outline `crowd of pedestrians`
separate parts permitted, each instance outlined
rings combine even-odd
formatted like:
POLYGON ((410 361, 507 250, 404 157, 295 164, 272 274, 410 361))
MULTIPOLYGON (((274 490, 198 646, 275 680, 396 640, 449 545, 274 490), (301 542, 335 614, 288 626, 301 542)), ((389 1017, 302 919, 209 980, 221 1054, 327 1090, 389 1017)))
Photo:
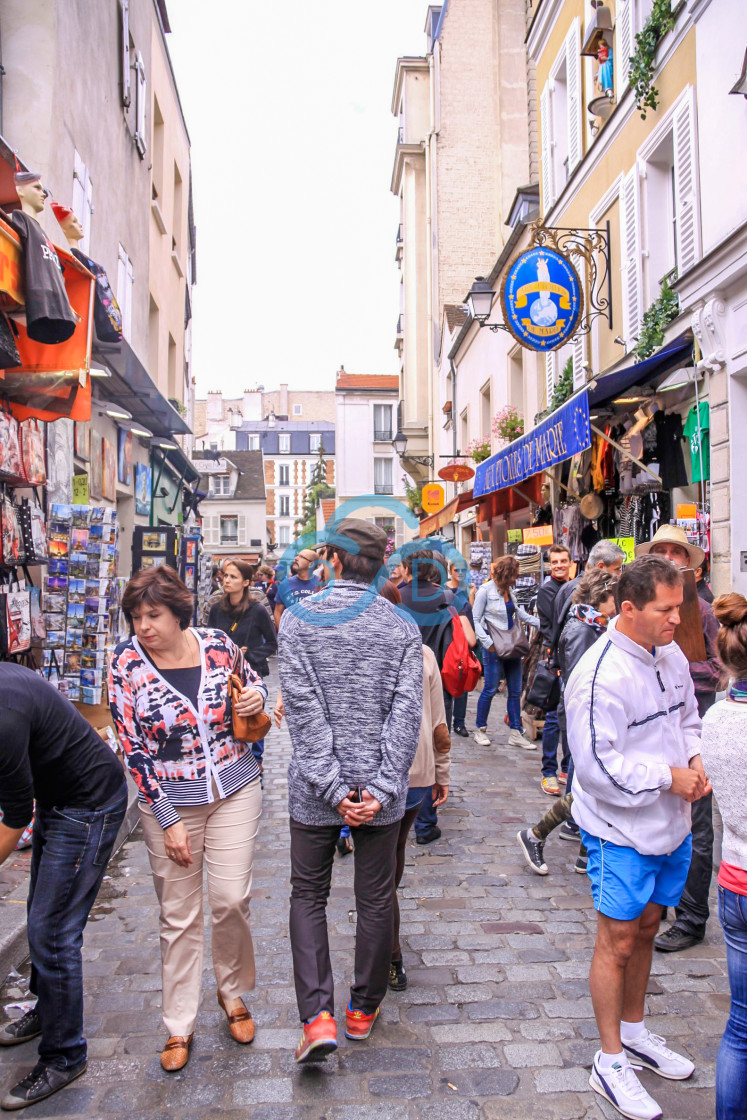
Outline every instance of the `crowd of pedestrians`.
MULTIPOLYGON (((171 1073, 188 1064, 199 1003, 204 934, 203 881, 206 877, 217 999, 236 1043, 250 1044, 256 1027, 244 998, 256 985, 249 915, 254 849, 261 815, 263 738, 240 730, 266 707, 269 660, 277 651, 280 685, 273 716, 287 722, 292 750, 288 773, 291 956, 301 1031, 295 1057, 300 1064, 321 1061, 338 1046, 326 911, 336 853, 354 853, 355 959, 344 1015, 346 1037, 358 1043, 370 1037, 387 991, 408 986, 399 931, 398 895, 411 828, 419 845, 440 840, 438 809, 449 798, 451 733, 466 737, 467 697, 482 664, 474 740, 482 749, 495 748, 495 695, 505 685, 509 748, 537 750, 522 724, 522 664, 534 632, 558 685, 544 713, 539 788, 554 801, 548 814, 516 837, 531 871, 546 876, 545 847, 552 830, 580 847, 574 870, 587 875, 598 923, 589 981, 600 1042, 589 1077, 592 1089, 631 1120, 657 1120, 662 1111, 636 1075, 641 1065, 670 1080, 688 1080, 696 1067, 645 1026, 644 1005, 653 949, 675 953, 698 943, 705 935, 713 858, 712 792, 715 787, 725 829, 718 884, 732 1000, 717 1067, 717 1120, 747 1119, 747 827, 740 787, 747 728, 747 599, 733 594, 710 603, 701 553, 676 526, 663 526, 630 565, 613 541, 594 545, 585 570, 572 579, 569 550, 553 545, 534 615, 519 603, 514 590, 520 567, 512 554, 494 561, 487 581, 430 549, 409 549, 396 566, 385 564, 387 534, 370 522, 348 517, 331 527, 322 547, 299 551, 287 574, 229 559, 217 571, 205 626, 191 626, 192 595, 168 567, 142 569, 128 583, 122 604, 133 635, 115 650, 109 672, 112 718, 139 795, 141 823, 160 911, 164 1044, 160 1062, 171 1073), (683 569, 695 570, 706 658, 689 663, 674 639, 683 600, 683 569), (674 922, 659 932, 667 908, 674 908, 674 922)), ((31 671, 5 662, 0 665, 0 863, 10 854, 35 805, 28 931, 36 1007, 0 1030, 1 1046, 40 1037, 38 1064, 0 1101, 3 1109, 20 1109, 43 1099, 84 1073, 81 948, 83 931, 126 807, 122 769, 109 749, 63 697, 31 671)))

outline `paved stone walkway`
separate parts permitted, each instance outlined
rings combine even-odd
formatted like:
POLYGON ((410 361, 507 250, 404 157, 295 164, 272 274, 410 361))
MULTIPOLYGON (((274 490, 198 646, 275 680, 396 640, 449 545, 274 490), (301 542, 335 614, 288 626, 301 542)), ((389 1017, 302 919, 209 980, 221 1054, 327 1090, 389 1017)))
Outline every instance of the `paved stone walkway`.
MULTIPOLYGON (((288 941, 288 838, 285 772, 289 750, 288 734, 273 730, 267 741, 264 812, 255 866, 253 913, 258 985, 249 1005, 257 1023, 257 1038, 249 1048, 234 1044, 216 1003, 211 969, 204 971, 204 995, 191 1062, 179 1075, 163 1074, 158 1059, 165 1035, 160 1018, 159 951, 155 899, 139 830, 112 863, 85 937, 86 1029, 91 1060, 86 1077, 33 1110, 33 1116, 188 1120, 388 1120, 472 1120, 557 1120, 618 1115, 588 1089, 588 1071, 597 1042, 586 977, 595 922, 586 878, 572 872, 577 847, 552 837, 545 852, 552 874, 544 879, 530 873, 515 841, 517 829, 544 813, 549 801, 540 791, 538 754, 507 748, 503 697, 496 698, 490 730, 496 742, 487 749, 455 736, 450 801, 441 814, 443 839, 424 848, 411 844, 401 901, 406 962, 410 983, 406 993, 387 995, 379 1023, 368 1043, 341 1042, 338 1052, 319 1068, 298 1069, 292 1055, 299 1036, 288 941)), ((647 1023, 692 1056, 698 1067, 690 1084, 668 1083, 644 1071, 642 1078, 670 1120, 694 1120, 714 1116, 714 1062, 729 1003, 721 932, 714 915, 705 944, 677 956, 656 955, 647 1006, 647 1023)), ((351 856, 336 862, 329 911, 340 1025, 351 973, 354 930, 351 856)), ((0 1050, 0 1081, 4 1086, 34 1062, 34 1045, 0 1050)), ((4 989, 3 1005, 22 992, 17 981, 4 989)), ((475 699, 471 699, 467 726, 473 726, 475 699)))

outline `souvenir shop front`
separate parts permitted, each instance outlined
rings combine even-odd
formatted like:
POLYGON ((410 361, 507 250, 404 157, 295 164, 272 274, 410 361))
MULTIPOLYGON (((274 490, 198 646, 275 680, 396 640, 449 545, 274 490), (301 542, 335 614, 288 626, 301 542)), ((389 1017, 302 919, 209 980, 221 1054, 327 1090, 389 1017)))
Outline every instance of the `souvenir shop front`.
POLYGON ((476 516, 477 525, 488 529, 496 555, 506 551, 522 553, 552 540, 568 545, 573 560, 582 567, 592 546, 600 539, 615 539, 632 559, 636 545, 649 540, 660 525, 675 522, 684 527, 690 540, 710 554, 709 447, 709 407, 707 389, 698 370, 692 336, 685 332, 651 358, 593 381, 529 432, 477 466, 472 495, 481 499, 476 516), (495 517, 489 503, 506 490, 518 491, 523 498, 534 498, 520 508, 495 517))

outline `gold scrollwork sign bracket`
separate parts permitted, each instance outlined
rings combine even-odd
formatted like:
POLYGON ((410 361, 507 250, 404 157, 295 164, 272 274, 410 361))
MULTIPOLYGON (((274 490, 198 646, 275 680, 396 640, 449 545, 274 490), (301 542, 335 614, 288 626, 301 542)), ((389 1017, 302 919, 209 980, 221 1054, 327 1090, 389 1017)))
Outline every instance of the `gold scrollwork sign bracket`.
POLYGON ((613 327, 610 251, 610 221, 600 228, 585 228, 545 227, 540 220, 529 225, 533 246, 552 249, 571 260, 583 280, 584 292, 584 307, 574 334, 589 334, 593 322, 600 317, 606 318, 609 328, 613 327))

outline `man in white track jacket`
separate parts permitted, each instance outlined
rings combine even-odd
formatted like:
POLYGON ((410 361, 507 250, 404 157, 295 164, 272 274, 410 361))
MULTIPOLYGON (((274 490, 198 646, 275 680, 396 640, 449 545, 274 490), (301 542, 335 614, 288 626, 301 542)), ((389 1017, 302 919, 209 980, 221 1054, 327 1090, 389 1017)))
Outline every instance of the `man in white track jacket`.
POLYGON ((619 615, 572 671, 565 693, 569 740, 575 764, 573 813, 588 851, 588 870, 599 927, 590 974, 590 991, 601 1039, 589 1085, 631 1120, 657 1120, 663 1113, 638 1080, 627 1057, 669 1079, 688 1079, 695 1069, 690 1060, 669 1050, 662 1039, 645 1029, 644 1000, 662 907, 677 905, 685 883, 691 858, 690 804, 711 791, 700 758, 700 718, 687 660, 673 640, 683 596, 680 571, 661 557, 648 556, 627 567, 618 584, 619 615))

